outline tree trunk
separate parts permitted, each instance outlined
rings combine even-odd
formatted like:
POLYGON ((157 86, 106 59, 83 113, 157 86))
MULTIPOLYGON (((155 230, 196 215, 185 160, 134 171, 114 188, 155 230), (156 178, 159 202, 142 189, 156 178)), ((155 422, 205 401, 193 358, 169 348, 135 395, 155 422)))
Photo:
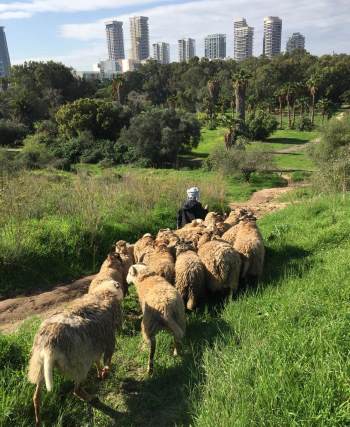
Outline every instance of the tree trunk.
POLYGON ((283 127, 283 105, 281 97, 279 100, 279 104, 280 120, 280 129, 284 128, 283 127))
POLYGON ((293 114, 292 125, 293 130, 295 126, 296 112, 295 104, 293 104, 292 109, 293 114))
POLYGON ((245 88, 242 84, 237 84, 235 89, 236 105, 236 112, 238 116, 238 118, 244 122, 245 122, 245 88))
POLYGON ((287 98, 288 114, 288 125, 290 130, 291 128, 291 123, 292 125, 291 118, 291 109, 290 102, 289 98, 287 98))
POLYGON ((315 108, 315 95, 316 94, 312 93, 312 98, 311 115, 311 121, 312 125, 314 124, 315 108))

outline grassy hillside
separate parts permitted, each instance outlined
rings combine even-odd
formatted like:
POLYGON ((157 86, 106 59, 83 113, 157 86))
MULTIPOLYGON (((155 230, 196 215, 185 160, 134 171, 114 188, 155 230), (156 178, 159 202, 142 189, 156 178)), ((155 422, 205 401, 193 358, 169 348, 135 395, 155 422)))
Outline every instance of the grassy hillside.
MULTIPOLYGON (((46 426, 68 425, 123 426, 263 426, 344 426, 350 424, 349 390, 349 330, 350 326, 349 307, 350 290, 349 269, 350 246, 349 199, 320 197, 309 199, 305 195, 302 203, 294 204, 285 210, 264 218, 260 223, 267 247, 266 271, 260 288, 245 295, 223 307, 219 305, 188 316, 188 328, 183 358, 175 360, 170 354, 170 336, 160 334, 157 345, 154 377, 146 378, 147 354, 140 350, 138 307, 133 294, 124 302, 127 319, 122 336, 118 338, 113 364, 113 371, 106 382, 99 383, 92 373, 87 385, 90 392, 97 392, 104 405, 97 409, 92 409, 71 396, 72 384, 58 377, 54 393, 44 393, 43 414, 46 426)), ((25 370, 30 344, 38 322, 28 324, 17 334, 0 338, 0 426, 32 426, 31 394, 34 388, 26 383, 25 370)))

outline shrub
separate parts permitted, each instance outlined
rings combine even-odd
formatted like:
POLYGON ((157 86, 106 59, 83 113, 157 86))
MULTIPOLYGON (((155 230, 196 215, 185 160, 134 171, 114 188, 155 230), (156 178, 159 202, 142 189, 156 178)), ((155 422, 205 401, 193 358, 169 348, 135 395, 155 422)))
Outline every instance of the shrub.
POLYGON ((0 146, 6 146, 13 147, 19 145, 28 133, 29 131, 27 127, 21 123, 15 122, 9 120, 5 120, 1 119, 0 122, 0 146))
POLYGON ((254 172, 261 172, 266 171, 273 166, 272 165, 271 155, 264 152, 249 152, 241 148, 235 148, 228 150, 218 149, 211 153, 203 165, 205 169, 210 170, 219 171, 225 175, 241 175, 249 183, 251 176, 254 172))
POLYGON ((179 154, 189 151, 197 146, 200 138, 200 125, 197 119, 193 115, 186 113, 180 113, 170 109, 153 109, 142 113, 132 119, 129 129, 123 129, 122 133, 115 146, 117 161, 123 163, 142 163, 147 166, 161 167, 162 166, 175 165, 179 154))
POLYGON ((265 140, 278 128, 278 123, 274 116, 270 114, 263 110, 259 110, 254 113, 251 113, 248 117, 245 123, 243 130, 243 134, 249 137, 250 140, 265 140))
POLYGON ((307 117, 302 117, 299 122, 297 126, 298 130, 301 131, 312 131, 314 127, 311 120, 307 117))
POLYGON ((31 135, 25 139, 23 148, 16 158, 16 160, 19 166, 28 169, 39 169, 44 167, 48 165, 53 158, 47 147, 43 144, 39 143, 37 139, 37 135, 31 135))
POLYGON ((334 191, 348 191, 350 188, 350 116, 343 116, 345 117, 331 119, 323 128, 320 141, 313 143, 309 151, 311 156, 319 168, 318 172, 315 176, 315 184, 325 190, 334 191))

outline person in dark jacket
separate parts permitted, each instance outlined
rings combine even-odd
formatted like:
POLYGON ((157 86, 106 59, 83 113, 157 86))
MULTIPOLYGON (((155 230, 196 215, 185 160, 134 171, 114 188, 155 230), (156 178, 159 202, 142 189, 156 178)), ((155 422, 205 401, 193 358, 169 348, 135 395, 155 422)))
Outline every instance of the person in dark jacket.
POLYGON ((208 212, 207 206, 203 207, 199 200, 200 193, 198 187, 193 187, 187 190, 187 199, 184 203, 182 207, 178 212, 177 219, 177 227, 178 229, 183 227, 187 224, 191 222, 195 219, 202 219, 204 220, 208 212))

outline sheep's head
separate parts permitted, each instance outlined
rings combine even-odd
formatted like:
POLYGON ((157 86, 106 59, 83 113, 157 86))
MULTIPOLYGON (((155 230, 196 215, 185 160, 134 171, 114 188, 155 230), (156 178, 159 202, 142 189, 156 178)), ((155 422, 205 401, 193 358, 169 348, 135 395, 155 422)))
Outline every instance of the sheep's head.
POLYGON ((146 265, 139 263, 140 264, 136 264, 130 267, 126 280, 128 284, 129 285, 135 283, 140 275, 145 274, 149 271, 146 265))
POLYGON ((181 254, 188 251, 195 251, 195 246, 193 243, 193 242, 186 241, 182 241, 176 245, 176 257, 177 257, 181 254))
POLYGON ((117 242, 116 242, 115 246, 115 250, 117 253, 128 254, 128 250, 126 241, 121 240, 117 242))
POLYGON ((196 244, 197 248, 199 248, 206 243, 212 240, 214 233, 213 231, 207 231, 200 235, 196 238, 196 239, 194 243, 196 244))
POLYGON ((96 294, 112 294, 118 301, 122 301, 124 297, 124 292, 123 288, 121 284, 114 280, 106 280, 102 282, 101 281, 100 285, 92 289, 91 293, 96 294))
POLYGON ((115 248, 113 248, 113 249, 108 255, 106 261, 108 265, 110 268, 114 268, 116 269, 122 266, 123 262, 121 258, 120 254, 115 252, 115 248))

